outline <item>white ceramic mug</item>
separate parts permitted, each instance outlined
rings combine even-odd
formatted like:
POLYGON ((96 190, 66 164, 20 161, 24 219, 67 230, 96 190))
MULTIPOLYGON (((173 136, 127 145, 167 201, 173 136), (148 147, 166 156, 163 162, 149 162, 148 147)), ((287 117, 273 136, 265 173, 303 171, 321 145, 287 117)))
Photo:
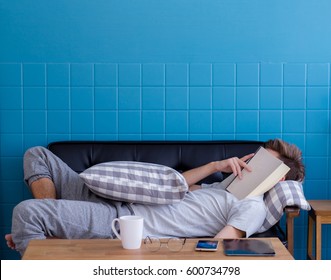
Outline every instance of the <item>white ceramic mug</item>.
POLYGON ((139 216, 121 216, 123 217, 113 219, 111 227, 114 233, 117 237, 117 238, 121 240, 123 248, 126 249, 139 249, 141 246, 143 230, 143 218, 139 216), (115 225, 117 222, 119 223, 120 233, 116 230, 115 225))

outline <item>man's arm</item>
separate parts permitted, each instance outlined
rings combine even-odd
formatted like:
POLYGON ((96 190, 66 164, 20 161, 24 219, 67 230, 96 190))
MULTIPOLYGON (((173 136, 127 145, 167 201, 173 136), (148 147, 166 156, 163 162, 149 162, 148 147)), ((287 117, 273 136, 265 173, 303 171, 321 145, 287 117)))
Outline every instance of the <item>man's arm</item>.
POLYGON ((226 226, 219 231, 215 236, 215 238, 238 238, 249 237, 260 229, 266 217, 267 213, 265 205, 263 198, 263 195, 254 197, 238 200, 233 203, 228 204, 226 208, 226 213, 227 219, 226 226))
POLYGON ((224 172, 229 173, 233 172, 235 176, 238 175, 240 179, 242 175, 241 170, 244 168, 251 172, 250 167, 244 162, 251 158, 255 154, 250 154, 240 158, 234 157, 224 160, 211 162, 207 164, 187 171, 182 174, 186 180, 187 184, 189 185, 191 190, 198 188, 195 184, 206 177, 216 172, 224 172))
POLYGON ((217 238, 241 238, 245 236, 245 232, 235 228, 229 225, 227 225, 214 237, 217 238))

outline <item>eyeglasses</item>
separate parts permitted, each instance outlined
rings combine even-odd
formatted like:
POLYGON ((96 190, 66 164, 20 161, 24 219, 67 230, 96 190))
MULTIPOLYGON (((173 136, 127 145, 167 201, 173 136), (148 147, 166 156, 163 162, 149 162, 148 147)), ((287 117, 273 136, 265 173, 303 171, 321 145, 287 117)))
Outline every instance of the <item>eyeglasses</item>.
POLYGON ((173 252, 177 252, 181 250, 186 242, 186 238, 182 239, 176 238, 170 238, 166 240, 162 240, 162 242, 159 238, 152 236, 147 236, 144 241, 144 245, 146 246, 148 250, 153 251, 158 251, 161 247, 161 246, 165 245, 169 250, 173 252))

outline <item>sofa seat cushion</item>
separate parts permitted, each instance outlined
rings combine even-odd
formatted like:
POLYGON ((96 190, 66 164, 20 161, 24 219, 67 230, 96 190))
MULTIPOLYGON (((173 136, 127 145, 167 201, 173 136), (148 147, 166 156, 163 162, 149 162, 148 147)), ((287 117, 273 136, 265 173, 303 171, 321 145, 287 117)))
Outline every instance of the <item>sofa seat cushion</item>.
POLYGON ((162 165, 150 163, 129 161, 115 161, 97 164, 80 173, 80 176, 91 191, 100 196, 114 200, 123 201, 132 203, 153 204, 171 204, 180 202, 184 197, 188 190, 188 186, 183 176, 177 171, 169 167, 162 165))

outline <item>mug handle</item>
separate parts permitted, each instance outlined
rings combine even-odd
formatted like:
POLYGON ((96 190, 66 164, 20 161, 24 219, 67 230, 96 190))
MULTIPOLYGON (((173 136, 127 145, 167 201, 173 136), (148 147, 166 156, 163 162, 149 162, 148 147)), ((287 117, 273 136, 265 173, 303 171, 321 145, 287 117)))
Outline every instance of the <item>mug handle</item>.
POLYGON ((117 218, 115 218, 112 222, 111 226, 114 233, 117 237, 117 238, 121 240, 121 238, 115 227, 115 223, 118 222, 119 224, 119 219, 117 218))

